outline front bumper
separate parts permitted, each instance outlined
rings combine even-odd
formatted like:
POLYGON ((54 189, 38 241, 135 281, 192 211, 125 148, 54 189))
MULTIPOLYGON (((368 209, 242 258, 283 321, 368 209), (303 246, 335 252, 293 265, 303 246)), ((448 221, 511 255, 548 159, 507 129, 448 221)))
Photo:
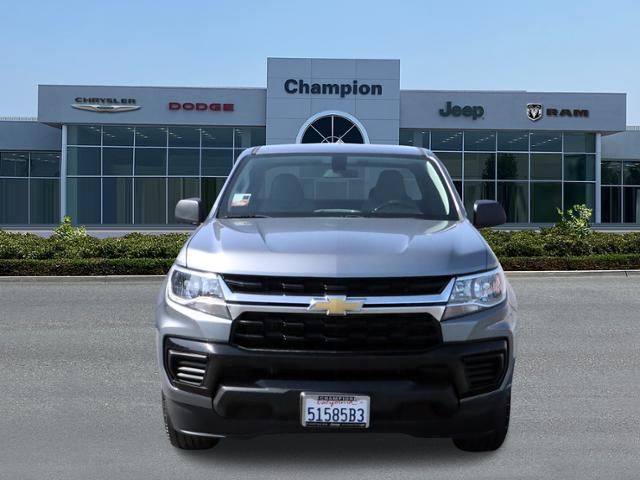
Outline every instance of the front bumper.
POLYGON ((164 349, 199 352, 207 355, 207 372, 202 386, 191 386, 175 382, 165 361, 163 391, 174 427, 181 431, 204 436, 236 436, 275 433, 292 433, 334 431, 330 428, 305 428, 300 425, 300 392, 317 392, 358 394, 371 396, 371 425, 366 431, 404 433, 419 436, 463 436, 491 431, 509 398, 512 371, 508 339, 502 338, 479 341, 447 343, 423 353, 391 355, 296 353, 247 351, 227 345, 176 338, 165 339, 164 349), (503 362, 493 385, 475 391, 465 368, 465 359, 491 355, 503 351, 503 362))
POLYGON ((305 428, 300 425, 300 392, 360 394, 370 396, 370 428, 356 432, 395 432, 421 436, 466 436, 490 432, 504 413, 504 407, 509 400, 516 353, 515 332, 518 306, 510 289, 507 300, 500 306, 441 323, 442 344, 421 353, 382 354, 318 352, 252 351, 228 345, 231 321, 208 318, 205 314, 181 311, 168 304, 161 293, 156 311, 157 349, 163 393, 174 428, 186 433, 205 436, 249 436, 272 433, 332 432, 332 428, 305 428), (169 345, 178 350, 200 352, 206 356, 206 374, 201 386, 178 385, 167 367, 167 349, 169 345), (464 358, 503 350, 503 368, 491 386, 483 389, 473 388, 465 370, 464 358))

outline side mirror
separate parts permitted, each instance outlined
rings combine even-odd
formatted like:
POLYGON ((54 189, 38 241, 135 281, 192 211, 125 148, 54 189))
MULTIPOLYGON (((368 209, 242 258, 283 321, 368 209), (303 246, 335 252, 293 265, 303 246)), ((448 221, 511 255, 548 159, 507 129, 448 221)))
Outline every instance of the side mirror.
POLYGON ((194 225, 197 225, 203 222, 206 216, 203 207, 202 202, 200 198, 190 198, 186 199, 183 199, 178 202, 175 208, 175 217, 178 223, 182 223, 194 225))
POLYGON ((474 214, 473 223, 476 228, 480 228, 496 226, 506 223, 506 214, 504 208, 497 201, 489 200, 477 200, 474 204, 474 214))

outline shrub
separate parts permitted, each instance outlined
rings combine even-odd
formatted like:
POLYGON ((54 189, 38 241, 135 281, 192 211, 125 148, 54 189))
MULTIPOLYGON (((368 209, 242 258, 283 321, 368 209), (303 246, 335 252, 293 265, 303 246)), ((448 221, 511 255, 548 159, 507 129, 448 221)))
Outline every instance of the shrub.
POLYGON ((591 217, 593 212, 592 209, 583 204, 579 204, 569 208, 565 213, 560 209, 556 209, 561 220, 549 229, 554 233, 567 234, 575 236, 579 238, 584 238, 592 233, 590 222, 591 217))
POLYGON ((76 238, 82 238, 87 236, 86 230, 84 226, 74 227, 70 216, 64 216, 63 221, 54 231, 53 236, 54 237, 64 240, 72 240, 76 238))
MULTIPOLYGON (((30 233, 9 233, 0 230, 0 275, 88 275, 164 273, 170 266, 189 236, 189 232, 158 235, 131 233, 123 237, 99 239, 86 234, 86 230, 72 226, 70 219, 66 218, 49 239, 30 233)), ((507 270, 640 268, 640 232, 622 234, 585 231, 588 209, 577 206, 569 210, 562 220, 554 227, 540 231, 500 231, 485 229, 481 233, 507 270)))
POLYGON ((20 260, 14 259, 6 259, 0 260, 0 276, 41 276, 50 275, 65 276, 88 275, 165 275, 173 263, 174 258, 129 258, 107 259, 77 259, 52 259, 40 260, 24 259, 20 260))

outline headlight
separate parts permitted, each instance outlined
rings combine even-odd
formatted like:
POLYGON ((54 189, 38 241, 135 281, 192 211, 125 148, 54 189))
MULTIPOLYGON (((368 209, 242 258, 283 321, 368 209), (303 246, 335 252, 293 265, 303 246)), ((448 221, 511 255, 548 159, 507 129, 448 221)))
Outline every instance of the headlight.
POLYGON ((500 267, 491 271, 457 278, 454 285, 443 319, 452 318, 471 313, 500 304, 506 297, 506 287, 505 278, 503 270, 500 267))
POLYGON ((176 303, 198 311, 225 318, 230 318, 223 295, 221 287, 220 277, 216 274, 194 271, 181 267, 174 266, 171 271, 169 280, 167 286, 167 292, 169 299, 176 303))

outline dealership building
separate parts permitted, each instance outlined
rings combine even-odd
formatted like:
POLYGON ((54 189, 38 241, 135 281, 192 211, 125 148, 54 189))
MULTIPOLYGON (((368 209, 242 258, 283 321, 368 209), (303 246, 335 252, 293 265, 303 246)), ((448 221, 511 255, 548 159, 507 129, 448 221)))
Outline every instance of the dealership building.
POLYGON ((626 93, 400 90, 400 61, 392 60, 268 58, 266 88, 208 88, 65 85, 39 85, 37 118, 0 120, 0 228, 50 227, 69 214, 75 223, 98 228, 138 229, 174 227, 174 206, 180 198, 198 196, 211 207, 239 153, 250 146, 268 144, 333 142, 413 145, 432 149, 447 167, 468 211, 477 199, 495 199, 502 203, 512 226, 542 225, 557 221, 557 211, 583 202, 594 209, 594 223, 627 228, 640 225, 640 128, 626 126, 626 93))

